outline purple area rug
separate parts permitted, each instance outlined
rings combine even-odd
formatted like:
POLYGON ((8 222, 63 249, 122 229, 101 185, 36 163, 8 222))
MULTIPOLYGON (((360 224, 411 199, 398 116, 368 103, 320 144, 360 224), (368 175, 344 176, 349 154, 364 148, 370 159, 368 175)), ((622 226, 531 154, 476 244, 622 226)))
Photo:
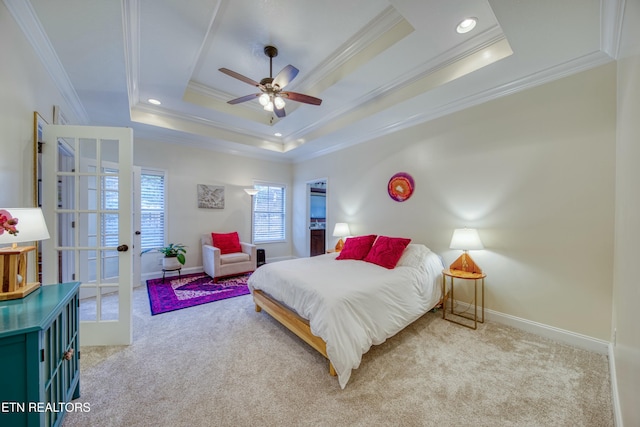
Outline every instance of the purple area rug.
POLYGON ((176 277, 167 277, 163 283, 163 278, 147 280, 147 287, 152 315, 154 315, 220 300, 248 294, 250 293, 246 283, 251 273, 220 280, 215 284, 212 278, 204 273, 197 273, 176 277))

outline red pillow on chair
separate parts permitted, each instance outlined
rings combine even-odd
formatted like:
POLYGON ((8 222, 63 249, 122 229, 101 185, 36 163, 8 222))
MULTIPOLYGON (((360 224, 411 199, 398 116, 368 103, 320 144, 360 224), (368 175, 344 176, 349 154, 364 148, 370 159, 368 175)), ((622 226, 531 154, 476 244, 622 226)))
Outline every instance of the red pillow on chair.
POLYGON ((238 252, 242 252, 242 250, 239 239, 239 236, 237 232, 230 233, 211 233, 213 246, 220 249, 221 254, 225 254, 238 252))
POLYGON ((345 259, 360 260, 364 259, 369 252, 376 238, 376 235, 366 235, 364 236, 350 237, 346 239, 344 246, 340 253, 336 259, 341 260, 345 259))
POLYGON ((400 259, 405 249, 412 239, 404 238, 396 238, 384 236, 379 236, 371 249, 364 259, 364 261, 376 264, 388 269, 393 269, 400 259))

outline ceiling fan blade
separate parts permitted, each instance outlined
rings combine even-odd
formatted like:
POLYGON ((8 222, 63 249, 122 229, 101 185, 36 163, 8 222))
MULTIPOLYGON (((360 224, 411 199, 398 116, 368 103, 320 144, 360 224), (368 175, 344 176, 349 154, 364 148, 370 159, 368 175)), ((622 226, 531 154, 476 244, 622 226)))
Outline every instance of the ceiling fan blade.
POLYGON ((254 80, 240 74, 234 71, 230 70, 226 68, 221 68, 218 70, 230 76, 256 87, 260 86, 259 85, 259 83, 254 80))
POLYGON ((276 115, 278 118, 282 118, 286 116, 286 114, 284 108, 280 109, 274 108, 274 111, 276 115))
POLYGON ((262 94, 260 93, 256 93, 258 94, 253 94, 244 96, 239 98, 233 99, 229 101, 227 101, 227 103, 232 104, 236 104, 248 101, 254 99, 262 94))
POLYGON ((315 105, 319 105, 323 102, 321 99, 311 96, 294 92, 280 92, 280 95, 284 96, 291 100, 304 103, 315 105))
POLYGON ((282 89, 296 77, 299 71, 297 68, 291 65, 288 65, 282 69, 274 79, 272 85, 278 85, 282 89))

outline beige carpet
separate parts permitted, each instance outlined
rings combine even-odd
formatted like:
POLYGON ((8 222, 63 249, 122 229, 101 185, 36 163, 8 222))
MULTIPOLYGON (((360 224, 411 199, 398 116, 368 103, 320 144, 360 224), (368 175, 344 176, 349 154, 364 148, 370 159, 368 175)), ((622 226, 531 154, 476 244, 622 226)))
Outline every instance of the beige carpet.
POLYGON ((127 347, 83 347, 81 358, 81 401, 90 404, 90 413, 67 413, 65 426, 353 426, 614 426, 607 357, 563 345, 497 323, 486 323, 475 331, 441 320, 441 312, 427 314, 393 338, 369 351, 343 391, 335 378, 329 375, 326 360, 264 313, 256 313, 250 295, 225 300, 151 317, 145 288, 134 291, 134 344, 127 347))

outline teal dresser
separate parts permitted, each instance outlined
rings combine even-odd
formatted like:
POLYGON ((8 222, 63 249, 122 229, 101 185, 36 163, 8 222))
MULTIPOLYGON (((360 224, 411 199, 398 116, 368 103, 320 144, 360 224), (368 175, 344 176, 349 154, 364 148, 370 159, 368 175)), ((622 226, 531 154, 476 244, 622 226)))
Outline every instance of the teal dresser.
POLYGON ((0 301, 0 426, 60 426, 67 410, 73 410, 71 400, 79 397, 79 339, 78 296, 79 282, 43 286, 24 298, 10 301, 0 301))

